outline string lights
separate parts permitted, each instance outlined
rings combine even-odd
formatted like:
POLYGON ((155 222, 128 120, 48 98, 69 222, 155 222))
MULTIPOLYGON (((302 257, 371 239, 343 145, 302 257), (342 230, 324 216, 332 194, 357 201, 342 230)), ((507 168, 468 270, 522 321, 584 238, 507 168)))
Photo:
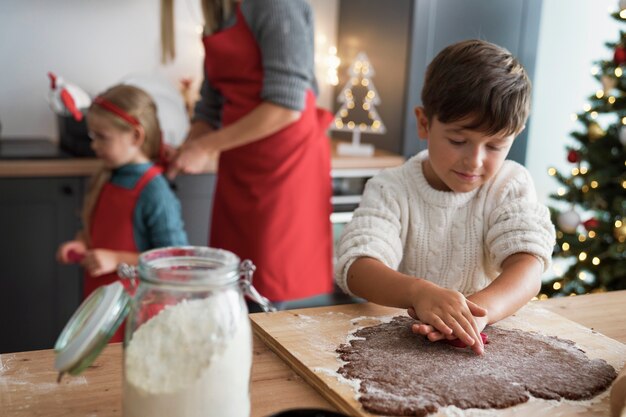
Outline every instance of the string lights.
POLYGON ((360 137, 362 133, 379 134, 384 134, 386 129, 375 107, 382 102, 372 80, 375 72, 366 54, 362 51, 356 57, 348 71, 349 79, 344 86, 337 99, 342 105, 335 115, 334 123, 330 130, 352 132, 352 144, 340 143, 337 149, 338 154, 345 155, 371 156, 374 151, 373 145, 360 143, 360 137))

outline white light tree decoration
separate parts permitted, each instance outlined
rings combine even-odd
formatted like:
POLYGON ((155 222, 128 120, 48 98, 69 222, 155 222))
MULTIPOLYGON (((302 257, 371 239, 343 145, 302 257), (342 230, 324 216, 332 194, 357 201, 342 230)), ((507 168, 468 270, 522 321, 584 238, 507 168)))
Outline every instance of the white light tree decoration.
POLYGON ((350 77, 340 93, 337 99, 342 105, 335 115, 334 125, 330 129, 336 131, 347 131, 352 132, 352 143, 339 143, 337 153, 343 155, 372 156, 374 152, 374 146, 370 144, 361 144, 360 139, 361 133, 384 134, 386 129, 375 107, 380 104, 380 98, 371 78, 376 74, 365 53, 361 52, 356 57, 348 72, 350 77))

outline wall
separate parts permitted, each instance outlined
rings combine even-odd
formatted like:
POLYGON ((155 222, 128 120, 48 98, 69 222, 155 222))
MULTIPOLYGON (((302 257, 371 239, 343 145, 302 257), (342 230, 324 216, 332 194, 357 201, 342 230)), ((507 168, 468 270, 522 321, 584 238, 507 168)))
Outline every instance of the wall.
POLYGON ((590 73, 593 62, 602 59, 612 59, 612 52, 603 44, 607 41, 616 41, 619 37, 619 29, 626 29, 610 16, 610 12, 614 12, 618 5, 618 0, 551 0, 543 2, 535 80, 533 88, 532 115, 527 152, 526 165, 534 178, 539 198, 549 203, 548 195, 556 191, 558 183, 547 174, 547 169, 552 166, 566 170, 573 168, 573 164, 567 163, 565 145, 575 143, 569 136, 570 132, 580 129, 580 125, 570 119, 571 114, 580 112, 588 97, 594 94, 601 86, 590 73))
MULTIPOLYGON (((468 2, 464 0, 415 0, 415 24, 412 30, 412 39, 411 64, 412 70, 407 90, 408 98, 408 110, 421 103, 421 90, 423 86, 423 77, 429 64, 439 51, 451 44, 462 40, 478 38, 493 42, 506 48, 514 54, 526 68, 532 80, 534 76, 537 46, 542 4, 542 0, 509 0, 505 1, 475 0, 468 2)), ((411 155, 427 147, 426 141, 417 139, 415 117, 409 111, 405 123, 403 150, 405 155, 411 155)), ((508 158, 524 164, 525 160, 528 132, 522 132, 511 148, 508 158)))
MULTIPOLYGON (((42 136, 55 137, 56 123, 45 101, 48 84, 46 73, 52 70, 79 84, 93 94, 116 82, 126 75, 139 72, 153 72, 162 74, 174 83, 181 77, 191 77, 200 82, 202 49, 196 30, 202 21, 195 0, 176 0, 178 59, 171 65, 161 66, 159 55, 159 17, 158 2, 151 0, 112 0, 105 2, 94 0, 2 0, 0 6, 0 121, 3 125, 2 136, 42 136)), ((571 114, 580 110, 586 98, 600 87, 589 72, 593 61, 612 56, 603 42, 618 39, 618 24, 608 15, 617 5, 617 0, 550 0, 543 3, 533 97, 533 118, 529 131, 526 163, 536 181, 538 194, 544 201, 556 188, 556 183, 546 172, 549 166, 567 168, 565 149, 570 132, 578 126, 569 119, 571 114)), ((316 41, 318 54, 325 54, 329 45, 336 44, 338 0, 310 0, 314 9, 318 30, 316 41)), ((319 76, 321 89, 320 104, 331 109, 335 98, 331 88, 319 76)), ((323 71, 323 63, 318 58, 318 70, 323 71)))
MULTIPOLYGON (((196 88, 200 82, 203 51, 198 30, 203 22, 198 0, 175 0, 177 60, 165 66, 160 63, 159 1, 153 0, 111 0, 107 1, 91 0, 1 0, 0 5, 0 121, 2 125, 2 137, 45 137, 56 138, 56 121, 45 99, 48 89, 47 71, 52 71, 85 89, 89 94, 94 95, 131 74, 156 74, 164 77, 177 86, 181 77, 192 77, 196 88)), ((318 51, 325 52, 330 45, 336 44, 337 0, 311 0, 318 26, 318 51)), ((333 99, 330 87, 320 82, 323 103, 329 108, 333 99)), ((320 59, 319 71, 325 70, 320 59)))
POLYGON ((319 86, 318 105, 327 109, 332 109, 335 101, 334 85, 330 84, 326 73, 329 68, 329 48, 333 47, 337 48, 337 40, 339 13, 339 4, 340 0, 308 0, 312 6, 315 18, 316 27, 315 50, 316 73, 319 86))
MULTIPOLYGON (((385 132, 377 134, 363 133, 360 139, 363 143, 369 143, 380 149, 402 154, 403 130, 404 121, 412 111, 406 107, 407 82, 414 67, 407 64, 411 42, 412 13, 414 8, 414 0, 394 0, 393 7, 383 1, 340 0, 340 25, 338 31, 338 52, 342 60, 339 70, 339 82, 335 90, 336 97, 355 80, 349 73, 358 54, 366 53, 373 72, 368 74, 371 84, 367 87, 374 89, 381 103, 373 105, 385 128, 385 132)), ((348 120, 354 120, 357 124, 368 120, 360 108, 366 89, 357 86, 353 88, 357 109, 349 112, 348 120)), ((348 141, 352 141, 352 131, 332 131, 332 137, 348 141)), ((343 103, 336 101, 334 107, 336 113, 343 103)))

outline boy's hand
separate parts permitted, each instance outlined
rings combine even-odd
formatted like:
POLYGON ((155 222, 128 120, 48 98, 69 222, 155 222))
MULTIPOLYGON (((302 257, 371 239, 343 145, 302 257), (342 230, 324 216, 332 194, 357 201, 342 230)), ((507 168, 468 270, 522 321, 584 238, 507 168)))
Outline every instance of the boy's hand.
MULTIPOLYGON (((450 335, 446 336, 437 330, 432 326, 427 324, 419 323, 421 324, 415 323, 417 324, 413 324, 411 329, 413 333, 419 334, 426 337, 429 341, 436 342, 444 339, 451 340, 457 339, 455 335, 450 335)), ((488 324, 488 320, 486 316, 481 317, 474 317, 479 332, 483 330, 488 324)), ((412 318, 417 319, 417 317, 413 308, 409 308, 407 312, 412 318)))
POLYGON ((79 255, 85 254, 87 250, 85 243, 79 240, 74 240, 63 243, 60 247, 57 252, 56 257, 59 262, 65 264, 74 263, 74 259, 71 259, 70 253, 73 252, 79 255))
POLYGON ((446 289, 424 280, 420 280, 420 285, 416 290, 414 296, 413 310, 415 318, 430 326, 447 338, 457 338, 470 347, 478 354, 483 354, 483 346, 479 328, 475 317, 483 317, 488 313, 485 309, 470 301, 457 291, 446 289))
POLYGON ((81 264, 91 276, 98 276, 113 272, 115 272, 118 264, 118 257, 116 252, 114 251, 103 249, 95 249, 86 252, 85 257, 81 263, 81 264))

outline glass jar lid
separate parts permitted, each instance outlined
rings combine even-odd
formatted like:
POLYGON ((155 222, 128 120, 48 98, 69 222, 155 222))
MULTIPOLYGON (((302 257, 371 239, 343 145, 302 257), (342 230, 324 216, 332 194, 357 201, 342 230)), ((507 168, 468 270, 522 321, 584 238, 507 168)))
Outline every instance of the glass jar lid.
POLYGON ((218 288, 234 284, 240 279, 240 258, 232 252, 215 248, 195 246, 180 246, 154 249, 144 252, 139 256, 138 275, 141 280, 156 284, 191 287, 218 288))
POLYGON ((92 363, 109 341, 124 320, 130 309, 130 297, 119 281, 98 288, 84 300, 65 326, 55 344, 54 349, 56 354, 55 363, 55 368, 59 373, 59 380, 65 372, 76 376, 92 363))

